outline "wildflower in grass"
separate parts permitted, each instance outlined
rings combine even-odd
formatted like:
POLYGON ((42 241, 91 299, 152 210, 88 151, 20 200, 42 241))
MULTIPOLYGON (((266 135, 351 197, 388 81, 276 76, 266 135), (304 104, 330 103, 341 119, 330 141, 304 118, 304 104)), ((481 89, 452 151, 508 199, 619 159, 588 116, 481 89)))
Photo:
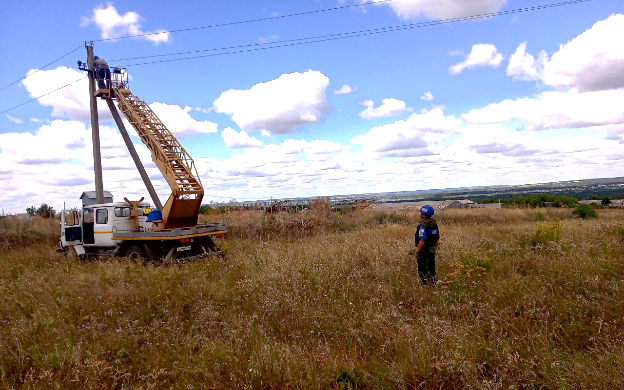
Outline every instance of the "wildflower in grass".
POLYGON ((561 237, 561 233, 562 223, 559 221, 553 221, 549 222, 538 222, 533 229, 533 233, 530 240, 533 247, 539 247, 547 244, 553 242, 559 242, 561 237))

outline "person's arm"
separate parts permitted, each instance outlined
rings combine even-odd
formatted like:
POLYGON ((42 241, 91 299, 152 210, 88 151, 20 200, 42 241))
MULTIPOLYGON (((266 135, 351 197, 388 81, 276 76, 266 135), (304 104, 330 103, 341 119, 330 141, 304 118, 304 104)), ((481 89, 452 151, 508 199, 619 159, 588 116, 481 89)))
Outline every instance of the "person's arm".
POLYGON ((416 250, 416 254, 418 255, 422 249, 425 243, 425 240, 419 240, 418 245, 416 250))
POLYGON ((426 230, 424 226, 425 225, 420 224, 418 228, 417 233, 417 239, 418 239, 417 243, 416 256, 418 256, 418 255, 424 246, 427 238, 426 230))

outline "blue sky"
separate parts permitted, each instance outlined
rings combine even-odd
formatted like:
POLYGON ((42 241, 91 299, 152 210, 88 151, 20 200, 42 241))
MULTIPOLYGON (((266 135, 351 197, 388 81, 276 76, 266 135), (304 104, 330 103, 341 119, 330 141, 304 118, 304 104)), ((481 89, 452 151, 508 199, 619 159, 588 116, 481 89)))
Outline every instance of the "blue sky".
MULTIPOLYGON (((624 142, 624 3, 617 0, 597 0, 473 20, 276 48, 294 40, 400 26, 489 13, 496 13, 556 3, 536 0, 435 1, 431 0, 395 0, 370 4, 356 0, 167 2, 13 1, 0 2, 0 56, 3 61, 0 89, 0 124, 0 211, 15 213, 45 202, 57 207, 78 205, 81 192, 94 189, 87 82, 83 80, 25 105, 13 107, 84 77, 75 64, 86 59, 85 41, 94 41, 95 53, 114 66, 128 66, 131 91, 148 103, 194 158, 206 192, 205 201, 245 200, 526 183, 623 176, 624 142), (8 85, 75 49, 72 53, 13 85, 8 85), (214 54, 200 58, 148 64, 144 63, 214 54), (164 33, 124 39, 105 39, 158 32, 164 33)), ((105 188, 121 199, 147 195, 103 100, 99 102, 105 188)), ((132 137, 163 202, 170 191, 138 138, 132 137)))

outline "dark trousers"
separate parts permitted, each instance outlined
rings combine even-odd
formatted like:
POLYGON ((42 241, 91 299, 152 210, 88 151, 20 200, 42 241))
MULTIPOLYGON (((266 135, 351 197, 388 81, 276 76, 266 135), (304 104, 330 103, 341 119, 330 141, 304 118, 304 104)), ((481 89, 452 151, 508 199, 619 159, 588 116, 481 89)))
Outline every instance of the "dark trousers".
POLYGON ((423 285, 427 286, 430 285, 434 285, 436 280, 435 263, 435 253, 421 253, 417 255, 418 273, 423 285))

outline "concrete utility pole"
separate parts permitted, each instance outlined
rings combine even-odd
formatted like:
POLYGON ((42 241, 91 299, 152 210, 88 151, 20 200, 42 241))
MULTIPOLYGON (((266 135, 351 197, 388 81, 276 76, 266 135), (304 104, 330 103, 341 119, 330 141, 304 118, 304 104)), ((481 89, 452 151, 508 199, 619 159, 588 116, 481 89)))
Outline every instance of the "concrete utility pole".
POLYGON ((89 82, 90 104, 91 117, 92 137, 93 150, 94 170, 95 180, 96 202, 100 204, 104 203, 102 172, 100 144, 99 127, 99 122, 95 92, 94 63, 93 42, 90 42, 90 44, 86 46, 87 51, 88 73, 89 82))
POLYGON ((107 103, 124 141, 127 147, 144 183, 157 210, 162 210, 162 205, 156 192, 135 149, 133 144, 120 116, 111 98, 107 99, 107 103))

